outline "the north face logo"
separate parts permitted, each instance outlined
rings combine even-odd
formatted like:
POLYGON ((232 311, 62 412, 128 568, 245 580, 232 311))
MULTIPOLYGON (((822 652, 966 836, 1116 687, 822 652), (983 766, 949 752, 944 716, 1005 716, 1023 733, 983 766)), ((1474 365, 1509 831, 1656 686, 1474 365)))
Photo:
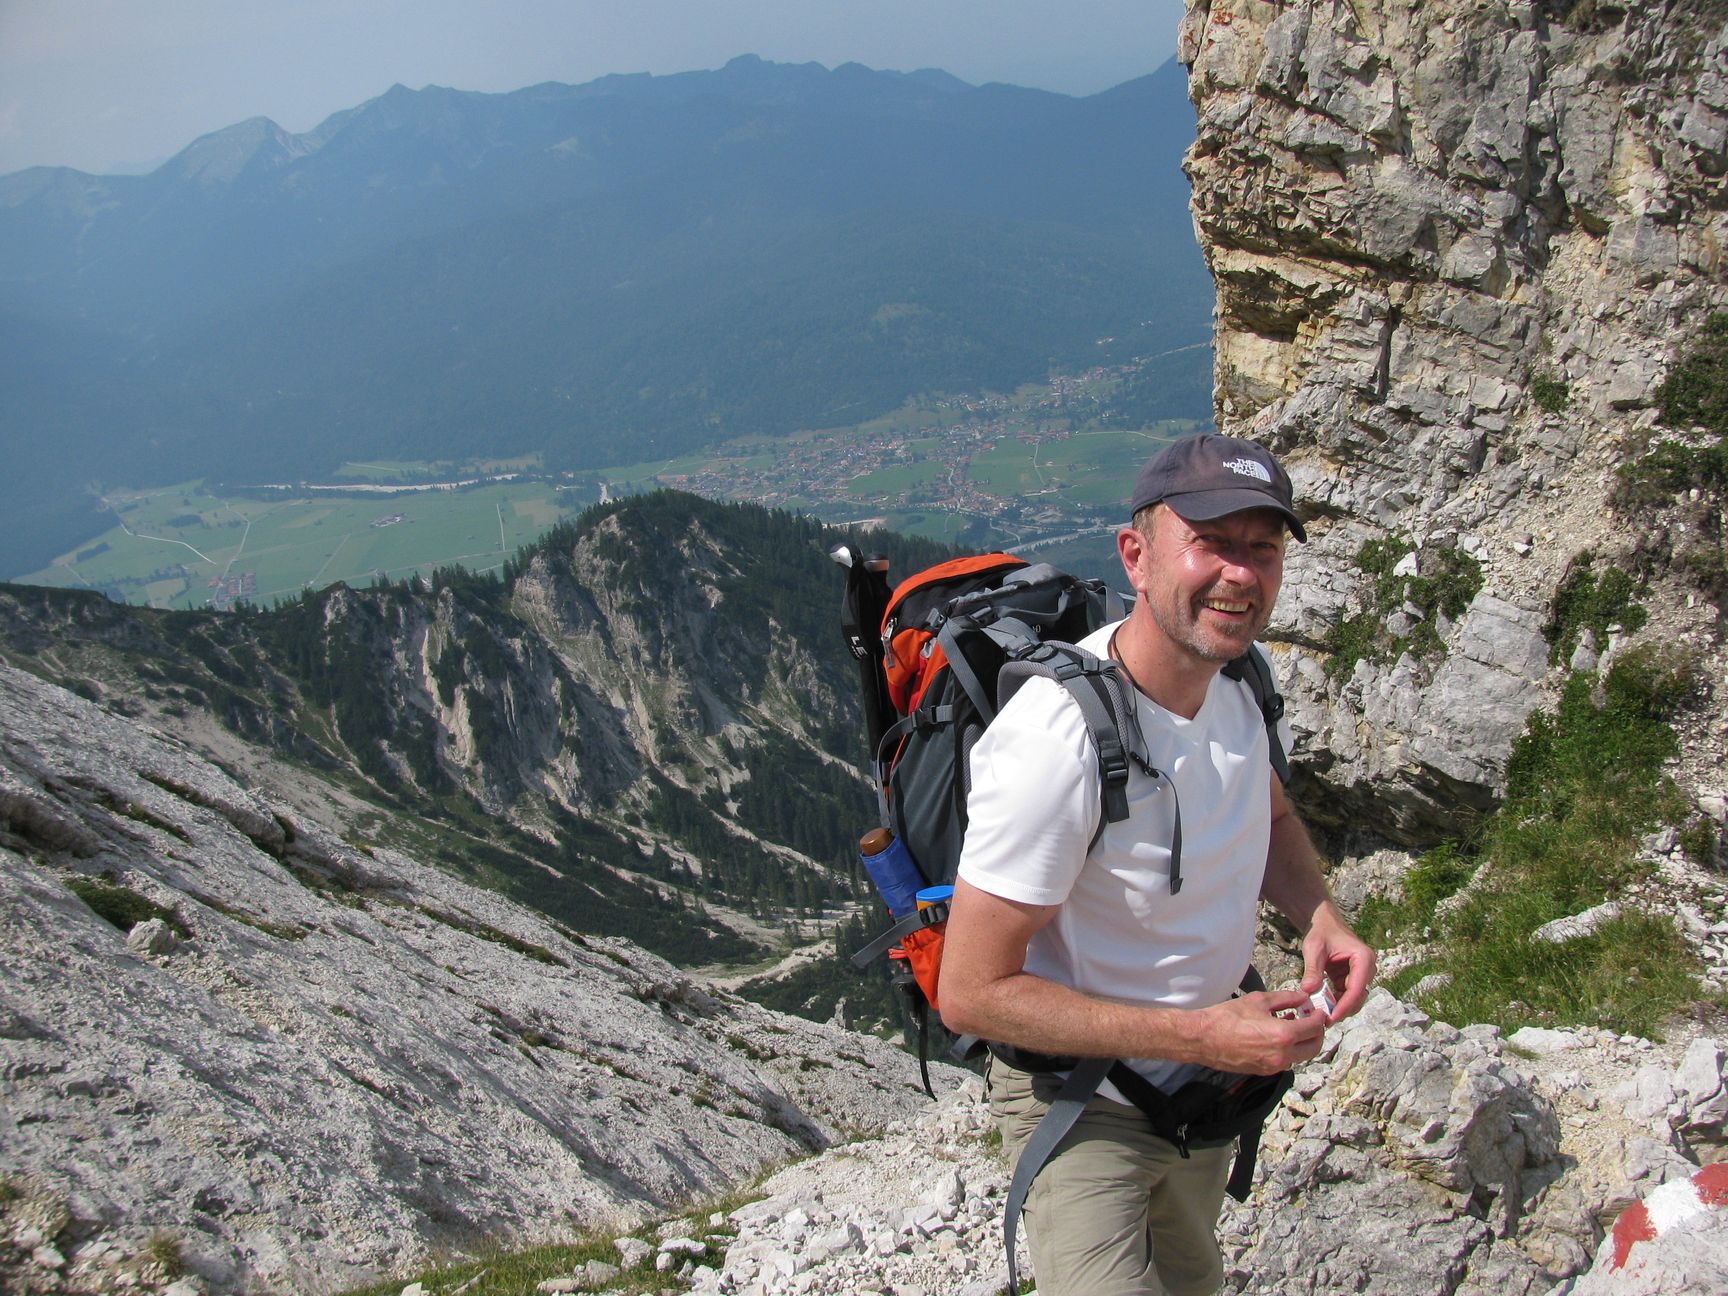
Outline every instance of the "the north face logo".
POLYGON ((1221 466, 1239 475, 1255 478, 1260 481, 1270 484, 1272 480, 1271 474, 1265 465, 1251 458, 1239 458, 1239 459, 1224 461, 1221 466))

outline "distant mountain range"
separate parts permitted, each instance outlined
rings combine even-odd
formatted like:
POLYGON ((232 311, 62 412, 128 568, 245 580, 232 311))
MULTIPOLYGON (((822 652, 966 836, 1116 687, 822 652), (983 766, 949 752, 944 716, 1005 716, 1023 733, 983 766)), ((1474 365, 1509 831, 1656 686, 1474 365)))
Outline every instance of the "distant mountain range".
POLYGON ((353 457, 434 458, 543 451, 552 467, 591 466, 679 453, 721 436, 855 423, 922 391, 1010 388, 1051 368, 1189 344, 1208 336, 1212 292, 1193 237, 1180 158, 1194 124, 1178 65, 1084 100, 1003 85, 971 86, 943 73, 779 65, 744 56, 713 72, 609 77, 578 87, 548 84, 500 95, 399 87, 297 136, 260 117, 202 138, 148 176, 100 176, 44 167, 0 177, 0 428, 11 455, 0 498, 15 523, 0 544, 0 567, 29 571, 93 531, 87 483, 316 476, 353 457))

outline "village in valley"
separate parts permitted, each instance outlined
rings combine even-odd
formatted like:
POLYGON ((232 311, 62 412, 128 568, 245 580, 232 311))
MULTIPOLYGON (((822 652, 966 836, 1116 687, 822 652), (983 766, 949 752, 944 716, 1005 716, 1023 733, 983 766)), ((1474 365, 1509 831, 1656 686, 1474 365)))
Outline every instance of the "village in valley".
POLYGON ((940 539, 1025 543, 1117 524, 1123 483, 1159 443, 1201 428, 1195 420, 1167 419, 1149 428, 1127 428, 1098 416, 1103 400, 1141 366, 1136 362, 1053 376, 1047 383, 1012 393, 923 398, 890 415, 855 428, 805 433, 784 440, 737 443, 715 452, 656 467, 632 483, 670 486, 710 497, 805 511, 837 524, 873 522, 940 539))
POLYGON ((1109 531, 1119 519, 1122 485, 1158 443, 1201 428, 1196 420, 1170 419, 1136 428, 1110 409, 1110 400, 1144 361, 1061 374, 1012 394, 925 395, 862 425, 735 441, 678 459, 575 472, 547 472, 538 457, 473 464, 347 464, 332 481, 235 485, 195 482, 150 490, 113 490, 101 500, 115 526, 24 581, 97 589, 120 601, 177 608, 264 605, 333 583, 411 579, 453 564, 477 571, 494 569, 549 528, 594 503, 662 487, 800 512, 840 525, 877 525, 962 545, 1034 548, 1109 531))

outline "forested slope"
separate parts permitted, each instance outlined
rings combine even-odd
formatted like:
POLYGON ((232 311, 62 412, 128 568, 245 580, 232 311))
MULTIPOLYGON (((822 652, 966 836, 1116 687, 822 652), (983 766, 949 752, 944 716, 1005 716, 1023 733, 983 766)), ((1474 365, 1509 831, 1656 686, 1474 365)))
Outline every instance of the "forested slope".
MULTIPOLYGON (((854 669, 838 628, 840 576, 825 551, 838 537, 807 518, 662 492, 595 509, 549 533, 496 577, 442 571, 432 582, 310 592, 280 606, 231 614, 162 612, 113 604, 95 596, 19 586, 0 586, 0 656, 79 692, 211 743, 210 726, 288 759, 356 805, 412 812, 426 827, 413 847, 463 876, 501 889, 577 930, 626 935, 684 964, 746 958, 779 940, 791 924, 812 937, 861 894, 855 839, 876 815, 864 778, 854 669)), ((904 571, 935 556, 935 549, 887 535, 873 539, 904 571)))

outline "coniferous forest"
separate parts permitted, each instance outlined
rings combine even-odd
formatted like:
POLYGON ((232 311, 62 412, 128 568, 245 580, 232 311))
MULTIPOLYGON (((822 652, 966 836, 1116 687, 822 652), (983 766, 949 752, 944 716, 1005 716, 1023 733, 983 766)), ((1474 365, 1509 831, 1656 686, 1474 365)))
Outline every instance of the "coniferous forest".
MULTIPOLYGON (((172 724, 202 712, 287 761, 420 825, 412 840, 385 840, 525 902, 576 932, 625 936, 683 965, 750 962, 794 942, 834 936, 842 954, 864 942, 880 911, 857 862, 857 838, 876 821, 853 663, 838 625, 843 576, 826 551, 847 536, 800 515, 659 492, 597 507, 551 531, 493 575, 448 568, 428 579, 308 591, 267 609, 243 604, 236 613, 170 612, 117 605, 94 594, 0 585, 0 615, 10 644, 60 642, 46 657, 8 656, 89 696, 172 724), (640 692, 650 728, 636 733, 608 691, 612 671, 640 692), (546 770, 564 763, 580 771, 563 787, 546 770), (607 658, 599 674, 577 664, 591 652, 607 658)), ((842 997, 866 1020, 898 1021, 899 1002, 878 973, 859 974, 841 956, 755 993, 824 1019, 842 997)), ((949 555, 930 542, 876 532, 858 542, 887 556, 896 578, 949 555)))

